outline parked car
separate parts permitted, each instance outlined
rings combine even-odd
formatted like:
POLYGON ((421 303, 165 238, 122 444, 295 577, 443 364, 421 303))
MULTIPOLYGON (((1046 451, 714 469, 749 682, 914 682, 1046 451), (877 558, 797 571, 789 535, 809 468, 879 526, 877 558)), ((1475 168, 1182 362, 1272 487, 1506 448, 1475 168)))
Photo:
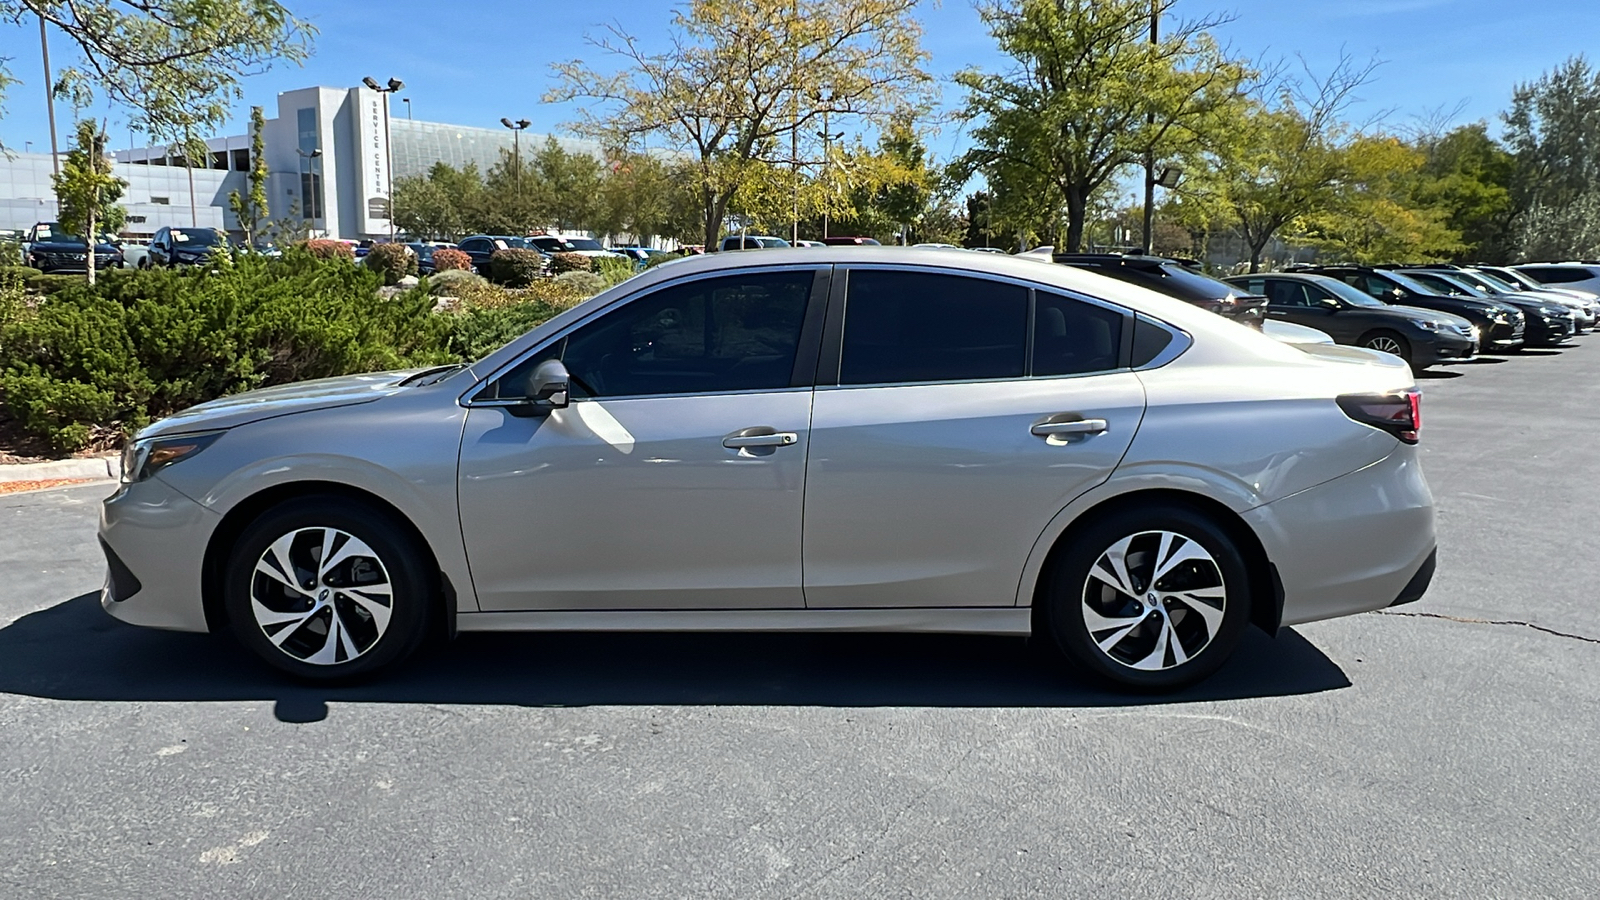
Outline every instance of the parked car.
POLYGON ((200 405, 143 429, 123 452, 123 485, 102 505, 100 536, 109 567, 101 604, 123 622, 186 631, 228 630, 269 665, 303 679, 351 678, 396 666, 432 634, 476 630, 904 630, 1027 634, 1035 629, 1085 673, 1135 689, 1177 689, 1217 670, 1252 623, 1264 630, 1409 602, 1421 597, 1435 570, 1434 504, 1417 462, 1421 396, 1402 361, 1350 347, 1285 345, 1169 297, 1077 268, 953 251, 833 248, 714 255, 663 265, 564 312, 474 364, 337 378, 267 388, 200 405))
POLYGON ((1048 258, 1060 264, 1085 269, 1160 292, 1258 329, 1264 316, 1267 301, 1264 296, 1249 293, 1237 286, 1205 275, 1169 258, 1115 254, 1065 253, 1051 253, 1048 258))
POLYGON ((1535 263, 1512 266, 1512 269, 1538 282, 1541 286, 1574 289, 1600 294, 1600 264, 1574 263, 1535 263))
MULTIPOLYGON (((545 253, 527 238, 505 235, 480 235, 465 237, 457 243, 457 248, 468 255, 471 259, 474 271, 483 276, 489 276, 490 259, 495 251, 505 249, 532 249, 545 253)), ((544 254, 546 265, 549 261, 549 254, 544 254)))
POLYGON ((1567 307, 1544 299, 1516 294, 1501 295, 1492 297, 1448 273, 1437 270, 1406 269, 1403 274, 1439 292, 1477 299, 1491 299, 1514 306, 1524 313, 1526 325, 1525 347, 1546 347, 1558 345, 1570 339, 1576 332, 1575 318, 1567 307))
POLYGON ((626 258, 625 255, 605 249, 599 242, 591 238, 573 237, 568 238, 549 235, 536 235, 526 239, 535 247, 548 255, 560 253, 573 253, 594 258, 626 258))
POLYGON ((1229 277, 1223 280, 1255 295, 1265 295, 1268 299, 1266 314, 1270 318, 1317 329, 1328 334, 1338 343, 1382 351, 1401 357, 1417 371, 1441 362, 1471 358, 1477 350, 1477 332, 1469 320, 1452 314, 1417 307, 1391 306, 1339 280, 1325 276, 1293 273, 1262 273, 1229 277))
POLYGON ((828 246, 820 241, 810 240, 798 240, 793 242, 793 245, 797 247, 817 247, 828 246))
POLYGON ((1516 269, 1498 266, 1475 266, 1473 270, 1490 277, 1499 279, 1510 286, 1527 290, 1537 290, 1555 292, 1583 300, 1600 303, 1600 293, 1579 289, 1542 284, 1516 269))
MULTIPOLYGON (((47 273, 86 272, 89 249, 84 236, 64 233, 58 225, 43 231, 35 230, 27 244, 25 260, 28 265, 47 273)), ((97 270, 124 268, 124 257, 108 236, 101 236, 94 246, 94 259, 97 270)))
POLYGON ((784 239, 769 236, 736 235, 723 238, 719 246, 719 251, 767 249, 787 248, 791 245, 784 239))
POLYGON ((445 242, 423 241, 414 241, 405 245, 416 257, 418 264, 418 274, 422 276, 434 274, 435 270, 433 260, 433 255, 437 250, 456 248, 455 244, 445 242))
POLYGON ((1513 352, 1523 346, 1526 326, 1525 315, 1517 306, 1492 300, 1444 293, 1396 271, 1356 265, 1290 266, 1286 271, 1324 275, 1339 280, 1385 303, 1445 312, 1467 319, 1478 331, 1480 352, 1513 352))
POLYGON ((193 265, 204 262, 211 253, 217 250, 227 250, 229 245, 226 236, 213 228, 161 227, 153 236, 146 259, 148 267, 171 267, 193 265))
POLYGON ((1435 264, 1423 266, 1398 268, 1409 270, 1413 268, 1440 271, 1449 276, 1452 281, 1463 283, 1485 296, 1503 299, 1513 295, 1566 306, 1574 319, 1575 332, 1581 334, 1593 328, 1596 320, 1596 304, 1561 293, 1541 289, 1525 289, 1519 286, 1508 285, 1491 277, 1466 268, 1445 264, 1435 264))
POLYGON ((111 241, 123 256, 123 267, 141 269, 146 268, 146 261, 148 257, 150 242, 142 239, 118 239, 111 241))
POLYGON ((835 236, 822 238, 822 244, 829 246, 881 246, 880 242, 873 238, 861 236, 835 236))
POLYGON ((614 254, 619 254, 632 260, 637 263, 642 264, 648 261, 652 252, 648 247, 631 246, 614 246, 610 249, 614 254))

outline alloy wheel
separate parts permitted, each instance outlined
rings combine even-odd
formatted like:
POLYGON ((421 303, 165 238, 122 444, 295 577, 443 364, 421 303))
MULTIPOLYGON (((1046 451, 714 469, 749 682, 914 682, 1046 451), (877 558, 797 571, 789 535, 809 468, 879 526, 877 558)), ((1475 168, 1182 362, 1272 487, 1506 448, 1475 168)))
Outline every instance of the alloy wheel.
POLYGON ((393 593, 389 573, 376 552, 364 541, 347 532, 331 527, 303 527, 282 535, 268 546, 256 564, 251 580, 250 605, 257 625, 272 644, 291 658, 313 665, 337 665, 356 659, 371 650, 388 630, 393 610, 393 593))
POLYGON ((1209 646, 1223 624, 1227 598, 1226 584, 1217 561, 1200 543, 1181 534, 1165 530, 1141 532, 1121 539, 1101 554, 1090 570, 1082 594, 1082 616, 1090 639, 1106 657, 1124 667, 1146 671, 1164 671, 1184 665, 1209 646))
POLYGON ((1398 356, 1402 356, 1403 352, 1399 342, 1394 338, 1380 335, 1370 339, 1364 344, 1367 348, 1389 353, 1398 356))

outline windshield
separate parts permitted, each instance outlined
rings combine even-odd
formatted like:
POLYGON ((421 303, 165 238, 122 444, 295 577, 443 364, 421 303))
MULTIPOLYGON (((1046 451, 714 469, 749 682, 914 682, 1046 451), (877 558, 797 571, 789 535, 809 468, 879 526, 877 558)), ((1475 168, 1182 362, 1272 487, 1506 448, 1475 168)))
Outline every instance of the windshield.
POLYGON ((570 252, 575 251, 602 251, 605 249, 598 242, 592 239, 584 238, 574 238, 562 241, 563 249, 570 252))
POLYGON ((1429 295, 1436 295, 1442 292, 1449 293, 1448 289, 1440 286, 1427 283, 1402 273, 1390 270, 1383 275, 1398 285, 1418 294, 1429 295))
POLYGON ((1432 285, 1430 292, 1436 293, 1442 291, 1448 294, 1462 294, 1469 297, 1482 298, 1485 294, 1478 289, 1454 277, 1453 273, 1431 272, 1425 273, 1413 272, 1408 273, 1410 277, 1427 285, 1432 285))
POLYGON ((1478 274, 1464 271, 1453 271, 1448 274, 1452 279, 1476 288, 1488 294, 1498 293, 1505 289, 1501 286, 1478 274))
POLYGON ((763 237, 755 239, 761 248, 769 249, 786 248, 792 246, 785 240, 774 237, 763 237))
POLYGON ((1200 273, 1178 264, 1162 265, 1163 274, 1172 279, 1174 284, 1182 286, 1192 291, 1219 299, 1237 296, 1258 296, 1249 294, 1246 290, 1200 273))
POLYGON ((1337 279, 1324 276, 1311 276, 1315 284, 1344 301, 1354 306, 1371 307, 1382 307, 1386 304, 1351 285, 1337 279))
POLYGON ((172 238, 175 243, 207 247, 216 245, 220 242, 217 232, 211 229, 201 229, 185 230, 173 229, 170 233, 172 238))
POLYGON ((1539 289, 1539 284, 1510 269, 1498 269, 1480 270, 1483 275, 1507 285, 1509 289, 1516 291, 1527 289, 1539 289))

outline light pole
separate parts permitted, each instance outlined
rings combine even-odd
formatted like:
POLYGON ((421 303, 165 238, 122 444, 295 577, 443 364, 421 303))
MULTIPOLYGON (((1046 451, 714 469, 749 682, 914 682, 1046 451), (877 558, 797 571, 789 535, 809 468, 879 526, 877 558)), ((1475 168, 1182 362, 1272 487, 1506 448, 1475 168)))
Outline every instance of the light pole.
POLYGON ((317 161, 322 155, 322 148, 315 148, 309 152, 297 147, 296 152, 302 159, 307 161, 308 176, 306 184, 302 186, 302 192, 306 199, 308 208, 303 211, 303 217, 311 219, 311 227, 313 231, 320 229, 317 222, 321 217, 322 203, 320 179, 317 174, 317 161))
POLYGON ((60 176, 59 150, 58 148, 52 86, 45 19, 40 13, 39 22, 44 73, 44 84, 47 96, 47 107, 50 132, 53 169, 55 175, 60 176))
POLYGON ((501 124, 514 132, 514 186, 519 214, 521 210, 522 194, 520 184, 520 170, 521 166, 520 147, 520 134, 532 125, 529 120, 521 119, 514 122, 507 117, 502 117, 501 124))
POLYGON ((409 98, 403 98, 400 98, 405 105, 408 121, 412 120, 411 102, 409 98))
MULTIPOLYGON (((1153 246, 1154 189, 1157 183, 1155 169, 1154 150, 1153 143, 1147 150, 1145 158, 1145 184, 1143 222, 1142 255, 1150 256, 1153 246)), ((1153 48, 1158 44, 1159 0, 1151 0, 1149 41, 1153 48)), ((1152 110, 1147 116, 1147 131, 1154 133, 1154 114, 1152 110)))
POLYGON ((386 159, 386 199, 388 207, 389 236, 392 243, 395 236, 395 226, 392 191, 393 176, 392 149, 390 139, 390 111, 389 96, 403 88, 404 84, 400 79, 390 77, 386 85, 380 86, 376 80, 369 76, 363 79, 363 83, 369 88, 380 93, 383 97, 385 155, 386 159))

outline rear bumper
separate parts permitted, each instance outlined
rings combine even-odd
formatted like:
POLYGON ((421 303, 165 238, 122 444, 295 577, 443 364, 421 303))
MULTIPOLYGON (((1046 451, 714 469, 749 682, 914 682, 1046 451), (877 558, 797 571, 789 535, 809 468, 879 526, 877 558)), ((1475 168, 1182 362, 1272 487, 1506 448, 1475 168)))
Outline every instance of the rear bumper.
POLYGON ((1422 569, 1427 568, 1435 551, 1434 504, 1413 447, 1401 445, 1390 456, 1368 467, 1246 512, 1243 517, 1255 531, 1284 585, 1283 625, 1291 625, 1378 609, 1403 601, 1422 569))

